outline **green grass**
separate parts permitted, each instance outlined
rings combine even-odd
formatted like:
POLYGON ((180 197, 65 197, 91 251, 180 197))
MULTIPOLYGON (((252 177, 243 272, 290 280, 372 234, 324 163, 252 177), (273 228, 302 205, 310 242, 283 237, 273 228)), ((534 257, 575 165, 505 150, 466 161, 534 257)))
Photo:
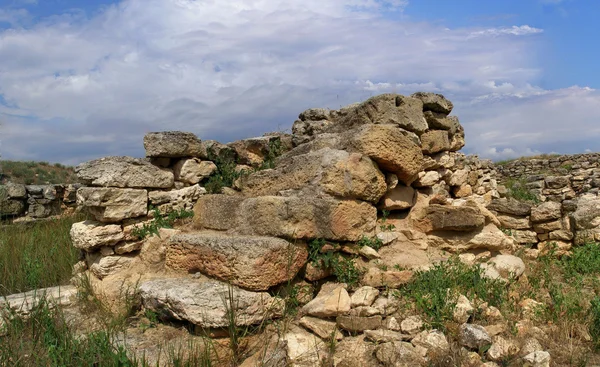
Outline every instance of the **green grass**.
POLYGON ((70 228, 73 223, 83 220, 82 216, 62 217, 64 218, 37 222, 28 225, 20 224, 6 225, 0 228, 0 296, 23 292, 37 288, 48 287, 67 283, 71 275, 73 264, 77 263, 79 251, 72 246, 69 234, 70 228))
POLYGON ((510 179, 506 181, 505 186, 507 189, 507 197, 511 197, 521 201, 532 202, 530 203, 538 204, 540 201, 537 195, 532 192, 526 188, 526 183, 524 179, 510 179))
POLYGON ((25 184, 55 184, 74 183, 78 182, 73 167, 65 166, 59 163, 53 164, 46 162, 22 161, 5 161, 0 161, 0 183, 4 183, 9 182, 25 184))

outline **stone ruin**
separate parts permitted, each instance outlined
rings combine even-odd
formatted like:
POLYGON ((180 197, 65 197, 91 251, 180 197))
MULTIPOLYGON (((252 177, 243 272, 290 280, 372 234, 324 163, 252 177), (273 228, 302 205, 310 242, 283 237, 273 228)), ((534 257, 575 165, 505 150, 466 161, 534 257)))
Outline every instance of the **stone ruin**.
POLYGON ((76 193, 81 185, 77 184, 35 185, 28 185, 12 183, 8 183, 0 186, 0 218, 13 218, 13 222, 21 222, 41 219, 68 213, 74 211, 76 207, 76 193))
MULTIPOLYGON (((587 239, 600 240, 600 200, 592 187, 598 175, 597 158, 593 164, 574 162, 571 173, 545 177, 514 166, 499 166, 459 152, 465 143, 464 131, 457 117, 450 115, 453 104, 440 94, 418 93, 408 96, 385 94, 336 110, 308 109, 292 125, 292 134, 272 133, 227 144, 203 140, 186 132, 153 132, 143 137, 147 158, 109 157, 84 163, 75 170, 84 187, 77 189, 77 205, 95 218, 71 226, 72 244, 81 250, 81 261, 74 267, 78 277, 86 274, 96 290, 116 299, 123 283, 138 287, 144 307, 164 319, 186 322, 203 331, 228 327, 225 297, 236 297, 237 325, 252 325, 282 316, 285 305, 279 295, 284 285, 295 284, 307 291, 299 295, 301 319, 275 340, 285 350, 272 365, 317 366, 327 338, 344 330, 381 344, 357 344, 345 351, 335 365, 401 365, 387 359, 401 350, 409 366, 424 363, 434 348, 449 348, 444 335, 437 330, 423 331, 420 322, 410 318, 400 322, 394 318, 395 303, 383 290, 395 289, 410 282, 415 272, 456 254, 464 263, 479 264, 487 277, 502 279, 520 276, 526 268, 522 260, 512 254, 521 249, 531 259, 553 248, 560 256, 587 239), (332 269, 309 261, 316 242, 320 252, 333 251, 352 261, 361 274, 356 285, 334 281, 332 269), (193 211, 194 217, 173 229, 161 228, 155 236, 140 237, 139 230, 157 219, 153 217, 183 210, 193 211), (502 184, 515 177, 515 169, 523 173, 524 184, 537 195, 537 204, 514 200, 502 184), (232 171, 241 173, 227 187, 211 186, 226 161, 232 171), (366 240, 379 242, 381 248, 360 245, 366 240)), ((522 358, 535 366, 549 366, 549 355, 535 347, 522 358)), ((463 339, 472 340, 482 332, 457 313, 463 339)), ((464 343, 470 350, 478 350, 478 341, 464 343)))

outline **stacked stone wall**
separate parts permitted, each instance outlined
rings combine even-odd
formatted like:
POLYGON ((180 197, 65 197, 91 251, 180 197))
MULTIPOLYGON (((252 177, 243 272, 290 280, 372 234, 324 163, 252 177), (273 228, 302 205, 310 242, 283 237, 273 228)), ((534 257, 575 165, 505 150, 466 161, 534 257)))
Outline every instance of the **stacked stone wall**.
POLYGON ((0 217, 19 222, 47 218, 55 215, 59 215, 66 211, 72 211, 76 206, 76 193, 81 185, 77 184, 35 185, 28 185, 10 183, 0 186, 0 217))

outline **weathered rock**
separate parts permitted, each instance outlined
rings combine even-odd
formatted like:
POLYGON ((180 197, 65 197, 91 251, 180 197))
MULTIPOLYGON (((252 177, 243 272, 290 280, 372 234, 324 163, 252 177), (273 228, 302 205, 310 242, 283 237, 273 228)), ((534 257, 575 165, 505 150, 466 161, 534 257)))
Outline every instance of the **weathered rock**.
POLYGON ((462 345, 473 350, 480 350, 483 348, 492 344, 491 338, 485 329, 485 328, 479 325, 471 324, 462 324, 459 331, 460 340, 462 345))
POLYGON ((423 111, 430 111, 447 115, 452 112, 453 106, 452 102, 447 99, 442 95, 428 92, 417 92, 413 94, 412 93, 411 97, 419 99, 423 102, 423 111))
POLYGON ((543 348, 538 340, 534 338, 528 338, 522 342, 522 345, 519 353, 521 357, 537 351, 541 351, 544 349, 543 348))
POLYGON ((582 230, 595 228, 600 225, 600 197, 591 196, 587 196, 583 195, 585 196, 580 197, 577 203, 577 209, 571 214, 571 218, 573 219, 576 230, 582 230))
POLYGON ((558 189, 563 188, 569 186, 570 182, 570 180, 568 176, 546 176, 544 179, 547 188, 552 189, 558 189))
POLYGON ((310 261, 306 266, 304 277, 307 280, 311 282, 317 281, 328 277, 333 275, 333 271, 332 271, 331 267, 325 267, 321 262, 320 266, 316 266, 310 261))
POLYGON ((16 200, 4 198, 0 197, 0 216, 17 216, 23 214, 25 211, 25 203, 21 200, 16 200))
POLYGON ((450 150, 451 146, 448 131, 444 130, 431 130, 421 135, 421 145, 423 153, 428 155, 450 150))
POLYGON ((453 252, 462 252, 474 249, 484 249, 492 251, 511 250, 515 245, 515 240, 505 234, 492 224, 488 224, 482 230, 474 232, 435 232, 435 235, 428 235, 427 240, 429 246, 439 248, 453 252))
POLYGON ((398 310, 398 302, 392 298, 390 298, 381 296, 376 299, 377 300, 373 303, 372 307, 378 310, 379 314, 387 316, 392 314, 398 310))
POLYGON ((120 156, 114 156, 94 160, 81 164, 75 168, 78 177, 82 182, 88 185, 107 187, 130 188, 171 188, 174 183, 174 176, 172 171, 160 168, 151 164, 149 160, 120 156))
POLYGON ((323 362, 322 358, 326 355, 326 346, 324 342, 316 336, 297 326, 292 326, 281 338, 286 348, 287 360, 285 364, 286 366, 295 367, 306 367, 319 366, 323 362))
POLYGON ((514 341, 506 339, 500 336, 493 337, 493 342, 491 346, 486 353, 487 356, 490 360, 498 362, 509 358, 515 355, 519 352, 519 347, 514 341))
POLYGON ((252 292, 243 290, 231 285, 213 280, 203 281, 185 277, 179 278, 149 280, 142 283, 139 288, 141 297, 145 308, 155 312, 162 318, 187 321, 204 328, 220 328, 229 326, 228 311, 232 306, 236 316, 236 326, 243 326, 257 324, 267 319, 282 316, 283 302, 265 292, 252 292))
POLYGON ((574 237, 572 232, 565 230, 557 230, 549 233, 549 240, 567 241, 571 241, 574 237))
POLYGON ((419 188, 430 187, 435 185, 440 181, 441 177, 438 171, 428 171, 426 172, 419 172, 418 176, 413 185, 414 186, 419 188))
POLYGON ((227 144, 236 152, 238 159, 238 163, 251 166, 260 166, 269 155, 275 156, 281 152, 276 151, 277 148, 282 149, 280 137, 276 136, 264 136, 260 137, 257 137, 240 140, 227 144))
POLYGON ((325 340, 329 340, 333 337, 335 340, 339 340, 343 339, 343 335, 337 328, 336 322, 332 321, 323 320, 318 318, 307 316, 305 316, 300 319, 299 324, 312 332, 321 338, 325 340))
POLYGON ((523 367, 550 367, 551 357, 549 352, 543 351, 537 351, 529 354, 523 357, 523 363, 524 361, 523 367))
POLYGON ((206 193, 207 190, 197 185, 192 186, 186 187, 178 190, 164 191, 151 191, 148 193, 150 204, 158 208, 162 214, 166 214, 172 211, 192 210, 194 203, 198 200, 200 196, 206 193))
POLYGON ((219 234, 199 232, 193 232, 173 235, 169 241, 166 253, 166 265, 171 268, 186 271, 190 273, 199 271, 209 276, 249 290, 258 291, 263 291, 293 278, 306 262, 307 256, 306 246, 299 244, 294 244, 282 239, 269 237, 247 236, 227 236, 219 234))
POLYGON ((383 329, 377 330, 365 330, 364 332, 365 338, 378 344, 397 341, 406 341, 412 338, 410 335, 403 334, 399 332, 383 329))
POLYGON ((418 333, 422 330, 423 326, 423 322, 420 316, 410 316, 402 321, 400 325, 401 325, 401 331, 410 335, 414 335, 418 333))
POLYGON ((91 272, 97 277, 101 279, 118 272, 129 267, 133 260, 133 257, 121 256, 106 256, 102 257, 96 257, 95 261, 89 267, 91 272))
POLYGON ((369 124, 348 132, 344 135, 344 139, 347 149, 359 152, 369 157, 377 163, 382 170, 396 174, 399 180, 407 184, 411 183, 421 169, 423 162, 423 156, 420 147, 405 136, 394 125, 377 125, 369 124))
POLYGON ((197 228, 206 228, 222 230, 232 229, 240 234, 283 237, 299 239, 308 239, 321 238, 329 240, 358 241, 364 236, 373 233, 376 225, 377 209, 366 202, 350 200, 339 200, 327 197, 290 197, 268 196, 246 199, 237 197, 233 198, 222 195, 205 195, 199 199, 195 207, 194 223, 197 228))
POLYGON ((353 308, 361 306, 371 306, 379 294, 379 290, 375 288, 367 286, 364 286, 359 288, 352 294, 351 299, 351 307, 353 308))
POLYGON ((387 287, 393 289, 398 288, 402 285, 409 283, 412 279, 414 275, 414 272, 409 270, 398 271, 392 270, 383 271, 376 267, 368 268, 361 281, 361 284, 372 287, 379 288, 387 287))
POLYGON ((424 116, 427 122, 430 129, 445 130, 451 130, 454 125, 454 121, 446 115, 442 113, 440 113, 429 111, 425 111, 424 116))
POLYGON ((525 265, 522 259, 518 257, 511 255, 497 255, 491 259, 488 263, 495 268, 498 273, 505 279, 512 278, 518 278, 524 273, 525 269, 525 265))
POLYGON ((509 214, 515 216, 529 216, 531 213, 531 205, 524 203, 512 198, 502 198, 500 199, 494 199, 487 207, 488 209, 501 213, 509 214))
POLYGON ((474 310, 474 308, 469 300, 463 295, 459 295, 459 296, 454 307, 453 313, 453 317, 454 321, 460 324, 466 323, 469 319, 471 315, 474 310))
POLYGON ((83 222, 74 223, 71 227, 70 232, 70 236, 74 247, 88 251, 96 249, 103 246, 112 246, 124 239, 124 234, 120 225, 107 225, 97 222, 88 220, 83 222))
MULTIPOLYGON (((38 289, 22 293, 14 294, 0 298, 0 310, 10 310, 21 316, 27 316, 43 300, 47 301, 49 307, 62 306, 68 306, 76 301, 77 289, 75 286, 70 285, 66 286, 60 286, 38 289)), ((0 335, 2 332, 2 318, 0 315, 0 335)))
POLYGON ((382 316, 379 315, 367 317, 356 316, 346 315, 339 315, 336 319, 337 324, 341 329, 352 332, 361 332, 367 330, 374 330, 379 329, 382 325, 382 316))
POLYGON ((127 242, 122 242, 118 244, 114 247, 114 251, 117 255, 121 255, 131 253, 137 251, 139 251, 142 247, 144 243, 144 241, 125 241, 127 242))
POLYGON ((386 367, 405 367, 420 366, 424 361, 424 360, 412 344, 405 342, 391 342, 381 344, 376 350, 375 355, 380 362, 386 367))
POLYGON ((519 217, 506 214, 501 214, 496 216, 502 227, 508 229, 525 230, 531 228, 529 217, 519 217))
POLYGON ((534 244, 538 242, 537 234, 535 231, 519 230, 512 230, 511 232, 511 236, 520 244, 534 244))
POLYGON ((436 330, 427 330, 429 331, 424 331, 416 335, 410 342, 416 347, 421 347, 427 349, 429 353, 442 353, 450 351, 450 346, 443 332, 436 330))
POLYGON ((485 224, 485 218, 478 209, 467 206, 446 206, 434 204, 429 206, 426 210, 426 217, 424 220, 428 223, 423 226, 430 228, 430 231, 437 231, 441 230, 448 231, 462 231, 467 232, 481 229, 485 224))
POLYGON ((212 161, 202 161, 197 158, 181 159, 174 165, 173 170, 175 180, 191 184, 196 184, 208 177, 218 168, 212 161))
POLYGON ((384 210, 403 210, 411 208, 415 204, 416 200, 416 191, 412 187, 408 187, 403 185, 398 185, 392 189, 387 192, 381 200, 379 207, 384 210))
POLYGON ((549 201, 541 204, 537 207, 533 207, 531 211, 531 216, 530 218, 532 223, 537 223, 546 222, 562 218, 561 217, 561 204, 556 202, 549 201))
POLYGON ((148 199, 148 195, 146 190, 134 189, 108 188, 81 187, 77 193, 77 202, 79 206, 86 207, 95 217, 99 222, 118 222, 124 219, 133 218, 147 215, 148 199))
POLYGON ((25 185, 8 182, 4 185, 0 185, 0 199, 2 196, 3 191, 7 199, 23 199, 27 198, 27 193, 25 185))
POLYGON ((554 231, 561 230, 563 229, 562 222, 561 220, 556 220, 554 221, 542 223, 534 223, 533 226, 533 230, 538 233, 542 234, 543 233, 548 233, 554 231))
POLYGON ((318 317, 334 317, 349 312, 351 307, 351 300, 345 288, 341 284, 334 287, 325 287, 318 293, 317 297, 307 304, 302 309, 302 313, 318 317))
POLYGON ((377 203, 386 191, 385 177, 371 159, 358 153, 349 153, 345 151, 325 148, 314 152, 293 156, 279 161, 277 167, 272 170, 263 170, 250 175, 242 181, 242 192, 247 196, 254 196, 277 195, 281 192, 288 190, 306 190, 313 193, 318 190, 337 197, 365 200, 377 203))
POLYGON ((145 135, 144 140, 144 147, 146 151, 146 157, 165 157, 169 158, 188 157, 200 157, 203 153, 201 142, 194 134, 185 132, 175 131, 168 131, 164 132, 152 132, 145 135))

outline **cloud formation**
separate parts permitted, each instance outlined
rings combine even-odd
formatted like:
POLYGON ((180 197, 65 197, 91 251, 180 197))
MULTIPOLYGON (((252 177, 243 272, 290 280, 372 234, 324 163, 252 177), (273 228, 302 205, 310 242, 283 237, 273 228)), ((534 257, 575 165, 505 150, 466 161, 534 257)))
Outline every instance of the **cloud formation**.
MULTIPOLYGON (((564 137, 563 124, 565 117, 577 115, 582 127, 589 123, 592 109, 577 105, 577 99, 586 97, 589 103, 599 102, 598 92, 582 88, 548 92, 534 85, 542 72, 535 61, 536 39, 543 30, 524 25, 495 28, 448 28, 435 24, 411 21, 407 16, 390 16, 391 10, 399 14, 408 4, 403 0, 286 0, 232 0, 228 1, 162 0, 125 0, 90 18, 79 12, 51 17, 31 27, 16 26, 0 33, 0 117, 5 122, 0 131, 0 153, 6 158, 59 161, 72 164, 105 155, 143 155, 142 138, 146 132, 160 130, 190 130, 204 139, 232 140, 290 128, 298 113, 309 107, 335 108, 385 92, 411 93, 418 90, 441 92, 456 102, 456 112, 466 128, 468 151, 492 158, 540 148, 541 138, 558 142, 564 137), (543 135, 534 135, 537 129, 543 129, 543 135)), ((588 133, 570 136, 589 137, 588 133)))

